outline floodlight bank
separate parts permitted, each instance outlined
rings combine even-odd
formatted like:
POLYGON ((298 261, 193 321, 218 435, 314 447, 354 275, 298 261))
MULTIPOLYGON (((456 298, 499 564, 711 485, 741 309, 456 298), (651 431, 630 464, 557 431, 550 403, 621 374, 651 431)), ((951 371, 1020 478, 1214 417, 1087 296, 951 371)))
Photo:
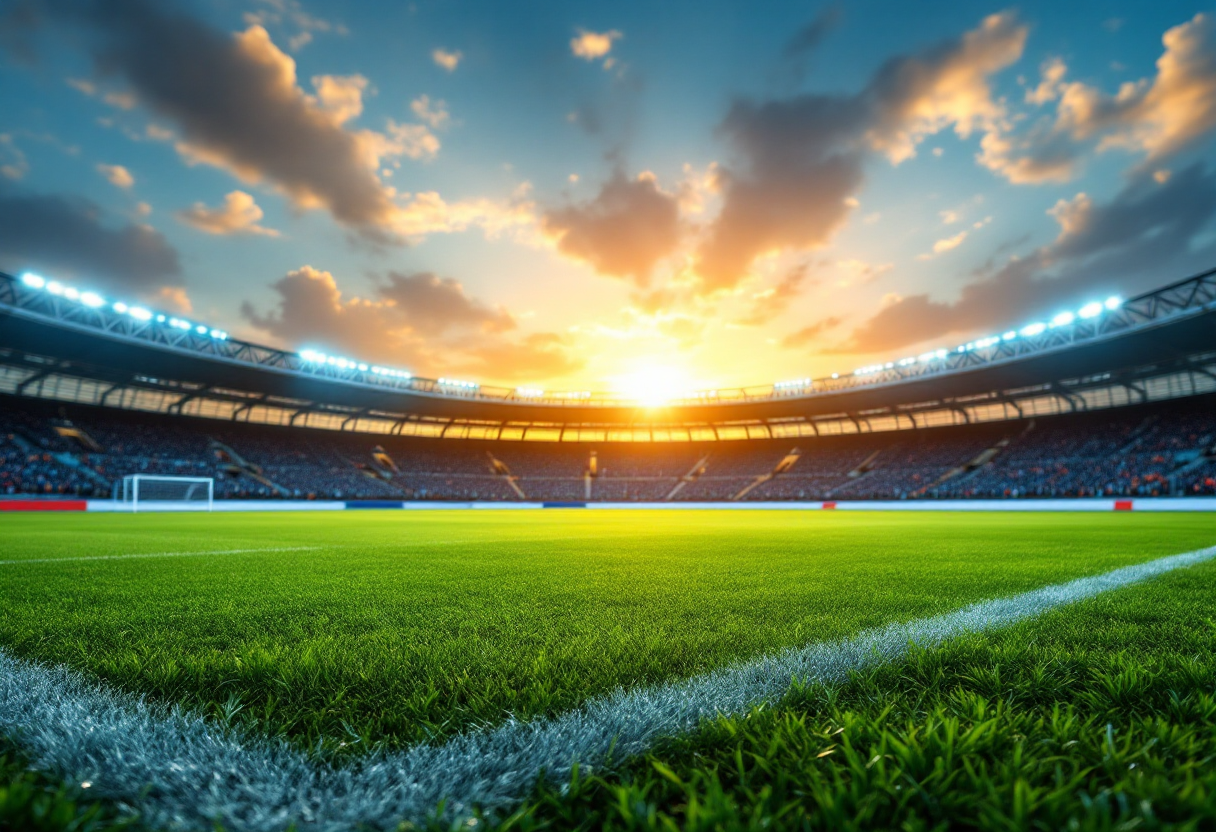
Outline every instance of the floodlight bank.
POLYGON ((794 679, 824 683, 842 682, 849 672, 901 657, 913 646, 932 647, 961 634, 1008 625, 1059 607, 1214 558, 1214 546, 966 607, 953 613, 870 630, 848 639, 795 649, 686 680, 608 695, 558 718, 506 723, 493 729, 466 734, 439 746, 422 745, 404 752, 376 753, 343 767, 319 763, 285 743, 227 729, 176 707, 160 706, 111 689, 66 668, 21 661, 0 652, 0 733, 17 741, 37 767, 80 783, 89 782, 92 792, 139 810, 148 826, 176 830, 212 830, 216 821, 232 832, 297 829, 342 831, 360 826, 389 830, 404 820, 426 821, 444 800, 444 821, 454 825, 468 818, 475 806, 497 814, 521 799, 541 775, 563 782, 576 762, 585 772, 647 750, 657 739, 690 730, 705 718, 741 712, 782 698, 794 679))

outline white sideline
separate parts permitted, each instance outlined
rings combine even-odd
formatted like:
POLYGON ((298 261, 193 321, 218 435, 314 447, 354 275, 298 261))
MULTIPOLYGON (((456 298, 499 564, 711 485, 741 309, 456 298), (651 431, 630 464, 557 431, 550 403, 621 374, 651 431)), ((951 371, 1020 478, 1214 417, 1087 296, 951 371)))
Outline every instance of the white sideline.
POLYGON ((0 734, 17 740, 35 766, 76 782, 91 781, 92 792, 136 808, 149 826, 204 832, 218 823, 234 832, 267 832, 295 828, 330 832, 358 827, 393 828, 402 820, 426 822, 442 799, 446 800, 445 823, 453 824, 467 817, 475 804, 492 813, 509 808, 544 774, 560 784, 576 761, 584 771, 646 750, 656 739, 689 730, 704 718, 740 712, 784 696, 793 679, 837 683, 851 671, 902 656, 912 644, 928 647, 960 634, 1012 624, 1051 609, 1215 558, 1216 546, 1138 564, 1005 598, 972 604, 952 613, 874 629, 851 638, 789 650, 682 681, 609 694, 557 718, 504 724, 496 728, 462 735, 442 745, 372 755, 343 767, 318 764, 283 742, 226 730, 181 709, 155 706, 66 669, 17 660, 0 651, 0 734))
POLYGON ((83 556, 72 556, 56 558, 37 558, 0 560, 0 566, 42 563, 77 562, 156 558, 192 557, 199 556, 275 552, 314 551, 323 548, 318 546, 299 546, 295 547, 252 548, 202 551, 144 553, 134 553, 115 555, 83 556))

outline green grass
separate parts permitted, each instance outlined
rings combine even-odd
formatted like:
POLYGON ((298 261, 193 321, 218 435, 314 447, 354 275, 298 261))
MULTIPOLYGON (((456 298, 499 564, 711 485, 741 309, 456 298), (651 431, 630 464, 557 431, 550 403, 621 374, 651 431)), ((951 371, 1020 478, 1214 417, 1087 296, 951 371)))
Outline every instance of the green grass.
POLYGON ((25 760, 18 750, 0 738, 0 830, 18 832, 113 832, 136 829, 136 818, 116 807, 92 798, 82 784, 64 784, 46 775, 28 770, 25 760))
POLYGON ((687 676, 791 645, 836 638, 890 621, 952 610, 970 601, 1002 595, 1216 542, 1216 521, 1204 515, 941 515, 766 512, 399 512, 263 515, 20 516, 2 518, 6 560, 289 546, 319 546, 310 551, 0 565, 0 645, 24 657, 67 663, 120 686, 317 747, 401 746, 505 718, 555 713, 616 688, 687 676))
MULTIPOLYGON (((1216 543, 1216 519, 1204 515, 1028 514, 851 514, 775 512, 381 512, 286 515, 0 516, 1 560, 0 574, 0 646, 20 656, 70 665, 127 689, 199 709, 223 721, 343 753, 445 737, 470 725, 554 713, 616 688, 686 676, 789 646, 840 637, 874 625, 956 609, 965 604, 1216 543), (311 546, 308 551, 95 560, 113 555, 311 546)), ((1216 565, 1211 563, 1061 610, 1002 632, 971 636, 857 676, 844 686, 796 689, 780 705, 712 723, 562 792, 541 785, 501 830, 576 829, 1216 829, 1216 565)), ((79 788, 26 770, 18 749, 0 740, 0 829, 82 830, 129 828, 129 817, 79 788)))
POLYGON ((818 830, 947 829, 1035 830, 1203 830, 1216 828, 1216 565, 1210 563, 1057 611, 1005 631, 967 637, 859 675, 841 687, 812 687, 792 692, 779 706, 708 724, 691 736, 673 739, 608 776, 583 778, 564 794, 542 786, 515 815, 500 824, 502 832, 543 829, 648 830, 794 829, 818 830))

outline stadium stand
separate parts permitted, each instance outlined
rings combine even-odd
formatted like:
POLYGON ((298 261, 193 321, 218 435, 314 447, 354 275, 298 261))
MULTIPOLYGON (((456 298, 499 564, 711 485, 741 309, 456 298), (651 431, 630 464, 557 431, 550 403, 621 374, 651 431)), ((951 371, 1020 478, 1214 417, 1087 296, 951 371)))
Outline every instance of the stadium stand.
POLYGON ((215 477, 217 498, 611 501, 671 501, 983 498, 1202 495, 1216 494, 1216 398, 1208 396, 1115 410, 991 424, 832 437, 705 443, 657 443, 635 446, 606 443, 536 443, 421 439, 221 422, 0 397, 0 491, 6 494, 109 496, 112 484, 129 474, 146 473, 215 477))
POLYGON ((297 353, 231 338, 226 332, 32 275, 0 275, 0 493, 105 498, 126 474, 211 476, 218 499, 649 501, 893 500, 981 498, 1202 495, 1216 494, 1216 269, 1126 299, 1113 297, 966 343, 817 378, 691 393, 657 407, 603 393, 506 388, 431 378, 306 349, 297 353))

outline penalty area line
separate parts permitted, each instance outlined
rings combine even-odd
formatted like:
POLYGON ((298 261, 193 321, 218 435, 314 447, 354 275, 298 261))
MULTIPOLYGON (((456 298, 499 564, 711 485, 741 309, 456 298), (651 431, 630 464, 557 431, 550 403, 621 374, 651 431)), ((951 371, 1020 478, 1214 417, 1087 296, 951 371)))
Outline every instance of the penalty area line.
POLYGON ((973 603, 954 612, 871 629, 849 638, 791 649, 684 680, 612 693, 592 700, 564 715, 466 733, 440 745, 420 745, 404 751, 373 753, 343 766, 318 762, 283 741, 227 729, 182 708, 157 705, 109 687, 72 670, 15 659, 0 649, 0 734, 16 742, 34 766, 75 782, 91 781, 91 792, 133 806, 147 826, 206 832, 219 825, 233 832, 394 828, 406 820, 425 826, 443 802, 445 826, 470 818, 475 806, 495 815, 513 807, 543 774, 560 784, 577 763, 584 772, 646 751, 659 739, 692 730, 704 719, 745 713, 752 707, 781 700, 795 679, 808 683, 841 683, 852 672, 905 656, 913 646, 928 648, 960 635, 1008 626, 1058 608, 1216 558, 1216 546, 1141 563, 999 599, 973 603))
POLYGON ((226 555, 256 553, 310 551, 318 550, 327 547, 309 546, 292 547, 245 548, 237 549, 176 552, 134 553, 114 555, 82 556, 74 556, 55 558, 39 558, 0 560, 0 566, 68 562, 80 562, 156 558, 195 557, 213 555, 226 555))

